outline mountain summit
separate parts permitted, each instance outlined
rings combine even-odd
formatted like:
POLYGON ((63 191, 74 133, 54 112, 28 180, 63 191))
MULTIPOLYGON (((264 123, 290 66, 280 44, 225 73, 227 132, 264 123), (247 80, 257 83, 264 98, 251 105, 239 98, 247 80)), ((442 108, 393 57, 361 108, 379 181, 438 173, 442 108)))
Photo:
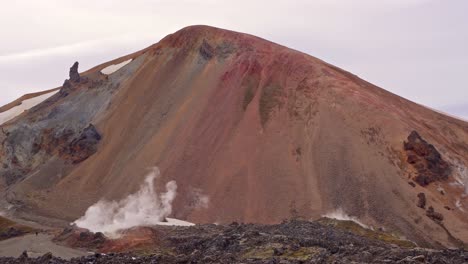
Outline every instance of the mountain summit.
MULTIPOLYGON (((87 208, 102 199, 113 200, 122 199, 138 190, 149 168, 158 166, 162 175, 157 180, 157 190, 163 190, 165 182, 177 181, 177 195, 172 206, 172 217, 196 223, 225 223, 230 221, 264 223, 278 223, 285 219, 315 219, 325 215, 355 220, 368 227, 379 228, 414 241, 423 246, 461 246, 468 241, 468 202, 466 185, 468 181, 468 123, 436 112, 386 91, 334 66, 308 55, 250 35, 206 26, 190 26, 170 35, 146 49, 100 65, 79 74, 74 64, 69 81, 40 103, 0 125, 0 189, 4 197, 3 206, 10 208, 20 217, 32 219, 55 219, 73 221, 84 215, 87 208)), ((0 114, 15 110, 15 104, 9 104, 0 114)))

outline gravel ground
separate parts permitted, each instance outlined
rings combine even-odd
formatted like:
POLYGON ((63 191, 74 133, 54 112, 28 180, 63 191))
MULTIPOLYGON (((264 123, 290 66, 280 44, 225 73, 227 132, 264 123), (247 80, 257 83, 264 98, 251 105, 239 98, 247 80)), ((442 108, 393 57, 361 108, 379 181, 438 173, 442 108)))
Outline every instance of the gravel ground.
POLYGON ((168 227, 156 228, 155 237, 156 243, 145 251, 134 251, 116 254, 97 254, 65 260, 48 254, 38 258, 28 258, 24 256, 17 258, 1 258, 0 263, 170 263, 318 263, 448 263, 452 264, 463 263, 468 263, 468 251, 460 249, 456 250, 445 250, 423 249, 403 243, 399 246, 368 235, 362 236, 338 227, 317 222, 291 221, 276 225, 233 224, 229 225, 199 225, 191 227, 168 227))
POLYGON ((11 257, 16 257, 20 256, 25 250, 29 256, 34 258, 39 257, 49 252, 52 252, 54 256, 59 257, 65 259, 69 259, 86 255, 90 255, 87 252, 58 245, 52 242, 52 236, 44 234, 32 234, 0 241, 0 256, 11 257))

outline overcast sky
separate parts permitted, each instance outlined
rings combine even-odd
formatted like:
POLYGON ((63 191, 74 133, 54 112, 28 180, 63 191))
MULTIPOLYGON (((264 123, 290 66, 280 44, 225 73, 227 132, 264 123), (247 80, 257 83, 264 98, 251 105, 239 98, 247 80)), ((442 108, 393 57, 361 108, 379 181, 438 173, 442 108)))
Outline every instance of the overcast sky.
POLYGON ((204 24, 249 33, 307 53, 340 67, 392 92, 414 101, 468 119, 468 0, 291 0, 287 1, 255 0, 219 1, 211 0, 52 0, 17 0, 0 2, 0 106, 28 92, 38 91, 60 86, 67 76, 69 68, 74 61, 79 61, 81 71, 128 53, 142 49, 158 41, 166 35, 186 26, 196 24, 204 24))

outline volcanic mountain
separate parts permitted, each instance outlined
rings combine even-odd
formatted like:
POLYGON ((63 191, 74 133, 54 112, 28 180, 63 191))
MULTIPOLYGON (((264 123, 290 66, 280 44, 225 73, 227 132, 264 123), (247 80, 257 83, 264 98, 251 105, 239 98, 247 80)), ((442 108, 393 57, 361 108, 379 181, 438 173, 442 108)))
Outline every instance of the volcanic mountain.
MULTIPOLYGON (((198 223, 252 222, 269 224, 292 218, 315 219, 325 215, 350 218, 372 228, 379 228, 414 241, 419 245, 458 247, 468 241, 468 202, 466 185, 468 181, 468 123, 434 111, 395 95, 365 81, 350 73, 311 56, 250 35, 204 26, 190 26, 170 35, 148 48, 79 73, 77 62, 70 70, 70 78, 57 90, 48 91, 46 100, 0 123, 0 190, 4 199, 0 203, 19 217, 34 219, 53 219, 73 221, 83 215, 89 206, 104 198, 110 200, 122 199, 138 190, 149 168, 156 166, 162 171, 156 187, 160 191, 168 181, 175 180, 178 186, 171 217, 198 223)), ((30 95, 2 108, 0 115, 13 111, 30 95)))

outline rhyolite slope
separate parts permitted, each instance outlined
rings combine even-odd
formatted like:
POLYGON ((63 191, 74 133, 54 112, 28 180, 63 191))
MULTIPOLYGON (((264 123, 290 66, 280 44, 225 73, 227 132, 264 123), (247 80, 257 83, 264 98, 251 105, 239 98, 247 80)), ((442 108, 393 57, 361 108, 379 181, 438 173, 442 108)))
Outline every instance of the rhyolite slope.
POLYGON ((173 217, 197 223, 234 222, 276 223, 289 218, 315 219, 327 213, 340 212, 358 219, 363 223, 411 239, 420 245, 460 247, 468 240, 468 201, 465 188, 468 180, 468 123, 436 112, 388 92, 334 66, 308 55, 250 35, 204 26, 193 26, 182 29, 144 50, 98 66, 85 72, 78 78, 74 73, 57 94, 13 121, 1 126, 0 141, 0 186, 6 205, 13 205, 16 214, 26 217, 42 216, 72 221, 83 215, 86 209, 100 199, 121 199, 138 189, 150 167, 157 165, 163 174, 157 183, 162 187, 168 180, 176 180, 179 188, 173 209, 173 217), (131 59, 130 63, 110 75, 101 74, 101 69, 131 59), (425 193, 427 207, 418 207, 418 193, 425 193), (75 143, 84 138, 88 140, 82 144, 75 143), (434 218, 435 213, 444 216, 434 218))

